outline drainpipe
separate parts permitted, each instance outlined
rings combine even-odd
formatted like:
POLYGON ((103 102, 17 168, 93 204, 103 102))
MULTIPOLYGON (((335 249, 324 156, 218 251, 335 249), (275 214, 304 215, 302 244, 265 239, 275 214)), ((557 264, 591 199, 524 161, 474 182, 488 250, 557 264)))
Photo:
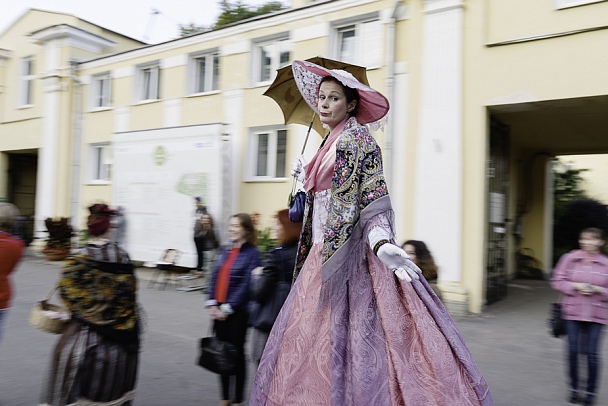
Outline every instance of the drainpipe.
MULTIPOLYGON (((386 83, 388 100, 392 108, 395 100, 394 93, 394 78, 395 40, 396 22, 399 6, 402 0, 396 0, 387 27, 387 34, 386 47, 387 51, 386 64, 387 68, 386 73, 386 83)), ((387 181, 392 183, 393 176, 393 138, 395 122, 395 116, 396 112, 392 110, 388 117, 388 129, 385 135, 385 145, 384 149, 385 161, 384 169, 387 181)))
POLYGON ((70 75, 74 88, 73 95, 72 118, 72 130, 73 136, 72 149, 72 176, 71 199, 71 207, 70 211, 71 223, 79 230, 81 226, 80 215, 81 166, 82 132, 82 114, 81 110, 82 92, 82 82, 76 74, 79 61, 75 60, 70 60, 70 75))

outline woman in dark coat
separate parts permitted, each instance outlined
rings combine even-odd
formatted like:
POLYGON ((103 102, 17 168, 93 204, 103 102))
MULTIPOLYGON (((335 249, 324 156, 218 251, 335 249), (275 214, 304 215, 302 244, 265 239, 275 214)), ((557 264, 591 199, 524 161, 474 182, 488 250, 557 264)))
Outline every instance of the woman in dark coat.
POLYGON ((214 271, 209 289, 209 297, 205 304, 209 308, 216 336, 235 345, 238 351, 237 371, 233 391, 231 389, 231 375, 220 375, 222 406, 238 405, 242 402, 246 377, 246 367, 244 351, 249 316, 248 307, 250 292, 251 271, 260 265, 259 251, 256 246, 256 233, 251 217, 245 213, 240 213, 232 216, 229 220, 229 229, 230 243, 223 249, 214 271), (235 395, 231 401, 231 392, 235 395))
POLYGON ((59 340, 52 354, 51 366, 46 383, 43 387, 41 403, 45 405, 60 406, 72 404, 117 405, 130 405, 135 396, 140 340, 140 312, 136 303, 137 281, 129 256, 115 243, 108 240, 111 211, 105 204, 95 204, 89 208, 90 214, 87 225, 91 237, 86 246, 66 261, 59 285, 62 299, 72 314, 72 319, 59 340))
MULTIPOLYGON (((253 270, 251 283, 252 299, 260 305, 258 316, 263 311, 265 306, 270 305, 272 295, 277 293, 278 282, 285 282, 290 285, 292 281, 299 237, 302 227, 302 222, 294 223, 289 220, 287 208, 277 212, 276 233, 279 244, 268 252, 262 267, 257 268, 253 270)), ((252 358, 259 364, 262 354, 272 326, 267 323, 262 324, 260 319, 253 319, 252 348, 252 358)))

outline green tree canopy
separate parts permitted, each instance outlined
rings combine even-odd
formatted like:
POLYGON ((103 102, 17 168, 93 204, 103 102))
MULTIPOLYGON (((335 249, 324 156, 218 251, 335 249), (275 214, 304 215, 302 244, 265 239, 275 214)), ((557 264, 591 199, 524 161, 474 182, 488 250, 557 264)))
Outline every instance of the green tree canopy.
POLYGON ((214 25, 211 27, 203 26, 192 23, 185 25, 180 24, 179 28, 181 37, 207 31, 240 21, 259 16, 286 9, 286 6, 280 1, 270 1, 257 7, 248 5, 239 0, 233 2, 226 0, 221 0, 219 4, 222 11, 214 25))

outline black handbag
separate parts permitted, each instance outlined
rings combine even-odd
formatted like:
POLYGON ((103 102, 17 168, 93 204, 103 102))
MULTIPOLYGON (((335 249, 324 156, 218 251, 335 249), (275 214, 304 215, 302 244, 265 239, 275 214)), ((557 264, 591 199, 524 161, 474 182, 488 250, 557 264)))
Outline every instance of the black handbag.
POLYGON ((550 311, 549 326, 550 332, 552 336, 558 338, 566 334, 566 329, 565 320, 562 318, 561 303, 551 303, 550 311))
POLYGON ((203 368, 215 373, 222 375, 236 375, 238 352, 235 346, 214 336, 200 338, 200 355, 197 364, 203 368))
POLYGON ((253 325, 257 329, 269 332, 271 329, 291 289, 291 284, 281 279, 277 284, 271 297, 262 304, 260 304, 253 325))
POLYGON ((306 195, 304 191, 299 191, 294 195, 290 195, 289 204, 289 211, 288 215, 291 222, 299 223, 303 221, 306 199, 306 195))

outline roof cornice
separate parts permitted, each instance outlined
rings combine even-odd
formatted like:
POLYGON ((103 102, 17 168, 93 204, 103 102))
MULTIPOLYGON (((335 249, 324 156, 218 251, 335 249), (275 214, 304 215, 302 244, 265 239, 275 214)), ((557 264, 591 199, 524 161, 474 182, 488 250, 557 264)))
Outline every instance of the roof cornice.
POLYGON ((99 53, 114 46, 116 42, 99 36, 78 28, 65 24, 61 24, 48 27, 30 34, 30 41, 37 44, 44 44, 49 41, 60 39, 67 40, 72 46, 89 51, 99 53))

